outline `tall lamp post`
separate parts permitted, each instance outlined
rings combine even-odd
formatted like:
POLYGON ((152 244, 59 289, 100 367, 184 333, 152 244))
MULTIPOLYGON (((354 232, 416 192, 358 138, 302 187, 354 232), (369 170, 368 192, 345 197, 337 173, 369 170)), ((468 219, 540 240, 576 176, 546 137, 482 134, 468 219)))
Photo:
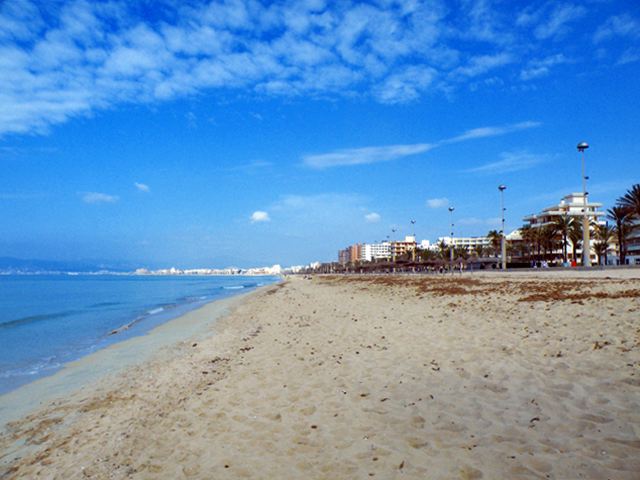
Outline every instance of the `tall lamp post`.
MULTIPOLYGON (((394 240, 391 240, 391 245, 390 245, 392 252, 392 261, 395 265, 396 259, 396 253, 394 245, 394 240)), ((394 233, 395 235, 396 230, 394 227, 391 231, 393 235, 394 233)))
POLYGON ((450 239, 450 266, 451 272, 453 275, 453 270, 454 250, 454 243, 453 239, 454 233, 453 212, 455 208, 451 206, 448 209, 450 213, 451 234, 450 239))
POLYGON ((507 270, 506 242, 505 233, 505 219, 504 196, 504 191, 507 187, 504 185, 499 185, 498 190, 499 188, 501 200, 501 223, 501 256, 502 270, 507 270))
POLYGON ((413 228, 413 234, 414 242, 416 242, 416 244, 412 250, 412 261, 415 262, 416 252, 417 244, 416 240, 415 227, 416 220, 412 219, 411 218, 410 222, 413 228))
POLYGON ((589 148, 588 143, 582 142, 577 145, 577 150, 581 153, 582 165, 582 177, 583 199, 583 237, 582 260, 582 265, 585 267, 591 267, 590 250, 590 227, 587 209, 587 197, 588 193, 586 190, 586 182, 588 178, 585 172, 585 150, 589 148))

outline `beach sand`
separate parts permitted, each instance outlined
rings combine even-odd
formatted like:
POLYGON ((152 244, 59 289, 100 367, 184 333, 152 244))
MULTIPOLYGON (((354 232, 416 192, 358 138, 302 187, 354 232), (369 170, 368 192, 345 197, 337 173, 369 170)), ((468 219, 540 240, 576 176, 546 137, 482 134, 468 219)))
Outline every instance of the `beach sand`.
MULTIPOLYGON (((0 474, 8 478, 283 478, 548 479, 639 479, 640 475, 640 271, 634 270, 583 272, 498 273, 449 276, 296 277, 252 293, 229 308, 230 313, 186 341, 160 348, 151 359, 114 374, 10 424, 0 438, 0 474)), ((212 304, 197 312, 205 320, 212 304)))

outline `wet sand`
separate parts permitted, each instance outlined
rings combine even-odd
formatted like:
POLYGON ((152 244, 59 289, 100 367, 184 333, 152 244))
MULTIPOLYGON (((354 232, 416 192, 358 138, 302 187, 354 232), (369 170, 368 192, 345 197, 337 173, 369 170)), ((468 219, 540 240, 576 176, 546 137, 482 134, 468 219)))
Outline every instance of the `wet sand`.
POLYGON ((618 271, 413 277, 407 276, 297 278, 254 292, 229 308, 229 314, 178 344, 163 348, 151 359, 113 375, 9 425, 0 439, 0 470, 8 478, 463 478, 600 478, 637 479, 640 468, 640 270, 618 271))

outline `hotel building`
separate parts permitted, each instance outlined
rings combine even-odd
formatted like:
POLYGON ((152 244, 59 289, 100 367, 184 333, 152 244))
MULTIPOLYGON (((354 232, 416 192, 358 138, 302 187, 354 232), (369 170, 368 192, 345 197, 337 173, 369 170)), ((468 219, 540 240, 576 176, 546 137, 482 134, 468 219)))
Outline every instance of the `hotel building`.
POLYGON ((487 250, 491 245, 491 240, 487 237, 453 237, 447 236, 447 237, 438 237, 438 244, 444 243, 449 248, 452 244, 454 248, 465 248, 469 254, 473 254, 479 246, 487 250))
MULTIPOLYGON (((582 221, 585 204, 585 196, 581 193, 572 193, 562 198, 559 204, 548 207, 544 209, 538 214, 528 215, 522 219, 533 228, 542 228, 548 225, 555 223, 557 219, 562 217, 571 218, 582 221)), ((598 209, 602 208, 602 203, 589 203, 587 198, 586 208, 587 216, 592 225, 591 228, 591 250, 590 254, 592 261, 596 261, 596 255, 593 247, 594 243, 593 236, 593 224, 605 224, 600 218, 606 214, 598 209)), ((576 249, 576 257, 581 258, 582 252, 581 247, 576 249)), ((553 253, 560 255, 562 254, 560 250, 553 253)))

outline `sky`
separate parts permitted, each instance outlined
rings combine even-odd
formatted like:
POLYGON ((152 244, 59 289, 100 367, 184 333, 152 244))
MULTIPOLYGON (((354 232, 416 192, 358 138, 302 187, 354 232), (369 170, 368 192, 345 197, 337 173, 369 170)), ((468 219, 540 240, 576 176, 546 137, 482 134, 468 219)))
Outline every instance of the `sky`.
POLYGON ((322 1, 53 1, 39 2, 7 0, 0 2, 0 256, 70 261, 93 259, 152 267, 205 267, 287 265, 336 260, 338 249, 354 243, 374 242, 415 233, 419 240, 448 235, 452 205, 455 235, 483 235, 500 225, 499 185, 505 184, 506 231, 522 226, 522 217, 558 202, 566 194, 581 190, 581 158, 575 146, 583 140, 591 144, 585 155, 590 198, 607 208, 640 178, 640 87, 640 14, 636 2, 608 0, 510 2, 489 0, 328 2, 322 1))

